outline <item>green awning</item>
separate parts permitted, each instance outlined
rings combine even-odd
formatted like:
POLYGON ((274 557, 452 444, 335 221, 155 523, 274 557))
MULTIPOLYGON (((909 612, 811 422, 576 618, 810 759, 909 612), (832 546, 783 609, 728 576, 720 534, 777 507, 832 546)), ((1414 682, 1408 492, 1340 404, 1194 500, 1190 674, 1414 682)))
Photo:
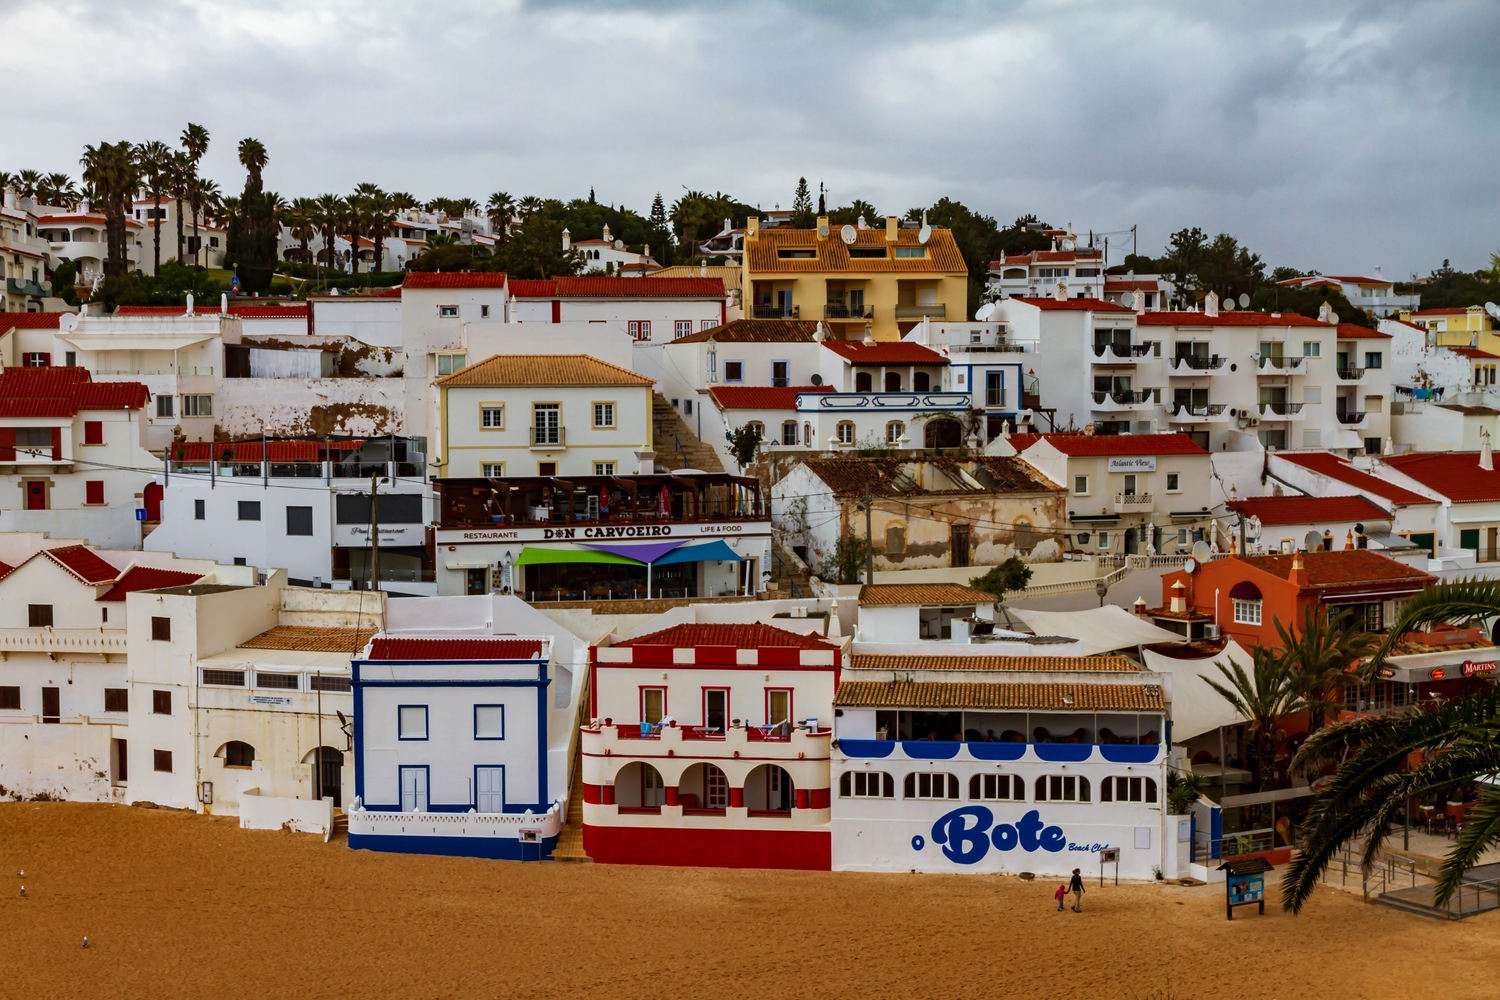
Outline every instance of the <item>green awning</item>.
POLYGON ((612 553, 590 549, 570 549, 533 547, 527 546, 513 565, 522 566, 531 565, 581 563, 644 566, 642 562, 612 553))

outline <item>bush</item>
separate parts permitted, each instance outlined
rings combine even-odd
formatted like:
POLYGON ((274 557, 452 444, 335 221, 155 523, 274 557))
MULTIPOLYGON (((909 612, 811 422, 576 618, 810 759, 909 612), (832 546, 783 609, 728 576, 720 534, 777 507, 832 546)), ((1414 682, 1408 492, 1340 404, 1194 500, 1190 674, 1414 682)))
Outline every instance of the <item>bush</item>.
POLYGON ((867 566, 868 542, 851 532, 846 532, 836 543, 832 559, 832 565, 828 567, 839 584, 850 585, 860 582, 860 578, 867 566))
POLYGON ((736 429, 730 436, 730 451, 741 470, 753 462, 758 452, 761 439, 758 425, 748 423, 736 429))
POLYGON ((1191 810, 1192 805, 1207 791, 1209 784, 1206 776, 1191 772, 1169 772, 1167 779, 1167 799, 1172 815, 1187 815, 1191 810))
POLYGON ((993 594, 1002 600, 1007 592, 1025 591, 1034 572, 1018 557, 1012 556, 1004 562, 992 568, 984 574, 971 579, 970 584, 972 588, 993 594))

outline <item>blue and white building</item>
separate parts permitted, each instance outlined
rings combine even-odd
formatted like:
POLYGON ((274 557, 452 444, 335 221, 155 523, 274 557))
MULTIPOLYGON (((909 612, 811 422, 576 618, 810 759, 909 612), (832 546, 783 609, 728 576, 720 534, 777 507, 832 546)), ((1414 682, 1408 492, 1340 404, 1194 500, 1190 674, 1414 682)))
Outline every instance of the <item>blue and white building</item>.
POLYGON ((353 665, 355 802, 349 817, 349 845, 361 849, 528 860, 546 858, 557 842, 568 790, 549 766, 549 731, 554 727, 549 666, 553 656, 553 636, 477 635, 415 636, 389 633, 375 636, 353 665))
POLYGON ((952 392, 963 394, 965 406, 984 413, 983 444, 1003 435, 1007 424, 1013 429, 1018 425, 1020 414, 1039 405, 1037 377, 1026 370, 1028 364, 1035 364, 1036 344, 1014 338, 1009 325, 999 321, 939 322, 924 320, 905 336, 905 342, 922 345, 944 356, 948 362, 944 386, 952 392))

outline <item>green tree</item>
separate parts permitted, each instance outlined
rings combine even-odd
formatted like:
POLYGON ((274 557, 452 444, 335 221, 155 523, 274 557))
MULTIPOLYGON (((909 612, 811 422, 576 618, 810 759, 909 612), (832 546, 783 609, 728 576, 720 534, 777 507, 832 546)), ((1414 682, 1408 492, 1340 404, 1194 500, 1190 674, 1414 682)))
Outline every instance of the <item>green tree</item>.
POLYGON ((793 228, 808 229, 813 228, 816 224, 809 187, 805 177, 799 177, 791 205, 793 214, 790 223, 793 228))
POLYGON ((172 151, 170 155, 168 179, 168 190, 174 201, 176 237, 176 250, 175 259, 181 262, 185 261, 185 236, 184 203, 188 195, 194 175, 191 161, 187 154, 181 151, 172 151))
POLYGON ((829 212, 830 224, 836 226, 855 225, 862 217, 868 226, 875 227, 881 220, 881 216, 873 204, 860 199, 856 199, 849 205, 836 208, 829 212))
POLYGON ((159 141, 151 141, 136 146, 135 153, 145 187, 153 202, 153 212, 151 223, 153 238, 153 274, 159 273, 161 266, 161 205, 169 183, 170 173, 172 169, 171 152, 165 144, 159 141))
POLYGON ((1008 593, 1020 592, 1026 589, 1033 574, 1033 570, 1018 557, 1012 556, 1000 564, 992 568, 985 573, 970 580, 970 587, 992 594, 1001 599, 1008 593))
POLYGON ((96 146, 86 146, 81 160, 84 181, 94 189, 106 220, 107 259, 104 263, 104 276, 122 276, 129 270, 126 219, 130 212, 129 204, 138 190, 141 176, 134 148, 127 140, 112 144, 103 142, 96 146))
POLYGON ((1252 669, 1249 674, 1238 661, 1231 659, 1228 665, 1216 661, 1215 665, 1226 683, 1207 677, 1202 678, 1246 721, 1253 748, 1257 788, 1260 792, 1272 790, 1275 783, 1275 750, 1287 734, 1280 728, 1282 719, 1302 709, 1303 703, 1297 692, 1297 682, 1282 651, 1258 645, 1252 649, 1252 669))
POLYGON ((317 234, 319 211, 317 199, 302 197, 294 200, 285 220, 292 235, 300 243, 299 260, 302 264, 312 264, 312 257, 309 244, 312 237, 317 234))
POLYGON ((1166 793, 1171 815, 1189 815, 1192 807, 1208 790, 1209 782, 1206 776, 1198 773, 1169 771, 1167 778, 1167 788, 1166 793))
POLYGON ((1343 689, 1353 668, 1371 654, 1377 643, 1376 638, 1356 627, 1347 614, 1332 620, 1322 608, 1316 610, 1310 605, 1305 608, 1300 630, 1294 634, 1279 618, 1274 621, 1296 692, 1310 715, 1309 731, 1315 732, 1321 729, 1328 714, 1337 712, 1343 705, 1343 689))
POLYGON ((730 436, 729 449, 738 466, 742 470, 754 461, 762 441, 759 425, 753 422, 744 424, 734 430, 730 436))
POLYGON ((201 247, 201 239, 199 233, 199 222, 205 203, 205 185, 198 172, 202 160, 210 144, 210 134, 203 126, 189 123, 185 128, 179 140, 190 162, 189 198, 193 212, 193 226, 194 264, 199 263, 198 252, 201 247))
POLYGON ((497 241, 502 242, 508 237, 507 228, 516 208, 514 199, 507 193, 503 191, 497 191, 488 198, 486 206, 492 229, 497 241))
POLYGON ((324 248, 318 255, 323 258, 329 270, 334 270, 337 264, 336 249, 337 231, 347 211, 347 207, 342 198, 335 194, 326 193, 315 199, 314 223, 323 238, 324 248))
POLYGON ((1256 311, 1294 313, 1311 318, 1318 318, 1325 303, 1338 316, 1341 322, 1372 328, 1374 322, 1365 312, 1348 301, 1337 286, 1316 286, 1308 288, 1300 288, 1275 284, 1262 284, 1251 296, 1251 309, 1256 311))
POLYGON ((834 577, 839 584, 848 585, 858 583, 867 566, 869 547, 868 540, 860 537, 847 528, 837 541, 829 564, 825 566, 825 573, 834 577))
POLYGON ((1203 230, 1197 227, 1183 228, 1170 236, 1166 255, 1160 260, 1180 293, 1195 291, 1199 288, 1199 274, 1204 262, 1209 241, 1203 230))
POLYGON ((502 270, 512 277, 527 279, 542 279, 581 273, 583 262, 579 252, 573 249, 564 250, 562 244, 563 223, 549 212, 538 209, 519 226, 513 226, 511 239, 499 248, 490 262, 496 270, 502 270))
POLYGON ((426 251, 408 264, 408 270, 427 271, 460 271, 473 269, 474 263, 472 253, 469 247, 453 242, 449 236, 441 243, 435 246, 430 245, 426 251))
POLYGON ((226 263, 232 264, 239 279, 239 290, 245 294, 264 292, 269 288, 277 258, 279 231, 275 218, 275 202, 268 199, 263 187, 262 173, 268 161, 265 145, 253 138, 245 138, 238 145, 238 159, 247 172, 246 184, 239 201, 238 210, 230 219, 226 241, 226 263))

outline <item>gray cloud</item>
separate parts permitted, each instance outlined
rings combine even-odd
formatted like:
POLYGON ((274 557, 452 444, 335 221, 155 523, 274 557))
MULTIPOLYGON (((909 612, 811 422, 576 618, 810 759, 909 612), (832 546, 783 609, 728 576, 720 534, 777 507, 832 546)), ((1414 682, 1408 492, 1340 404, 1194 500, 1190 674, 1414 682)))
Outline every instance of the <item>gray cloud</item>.
POLYGON ((2 169, 75 170, 83 143, 175 137, 188 119, 208 126, 215 138, 205 168, 229 191, 241 185, 233 142, 253 134, 271 149, 268 183, 287 196, 347 190, 363 179, 416 193, 485 196, 494 189, 570 198, 594 187, 601 199, 645 209, 656 190, 669 200, 685 186, 722 190, 761 205, 787 204, 798 175, 826 182, 836 203, 860 196, 893 213, 948 195, 1004 220, 1030 210, 1050 221, 1103 232, 1140 224, 1141 250, 1157 253, 1169 232, 1186 224, 1235 233, 1271 261, 1342 272, 1384 266, 1387 274, 1424 273, 1445 258, 1476 268, 1495 247, 1500 144, 1500 6, 1476 0, 1401 3, 1134 4, 1129 2, 884 4, 519 3, 502 0, 442 0, 438 3, 262 0, 36 3, 19 0, 0 8, 0 30, 13 56, 0 65, 2 169))

